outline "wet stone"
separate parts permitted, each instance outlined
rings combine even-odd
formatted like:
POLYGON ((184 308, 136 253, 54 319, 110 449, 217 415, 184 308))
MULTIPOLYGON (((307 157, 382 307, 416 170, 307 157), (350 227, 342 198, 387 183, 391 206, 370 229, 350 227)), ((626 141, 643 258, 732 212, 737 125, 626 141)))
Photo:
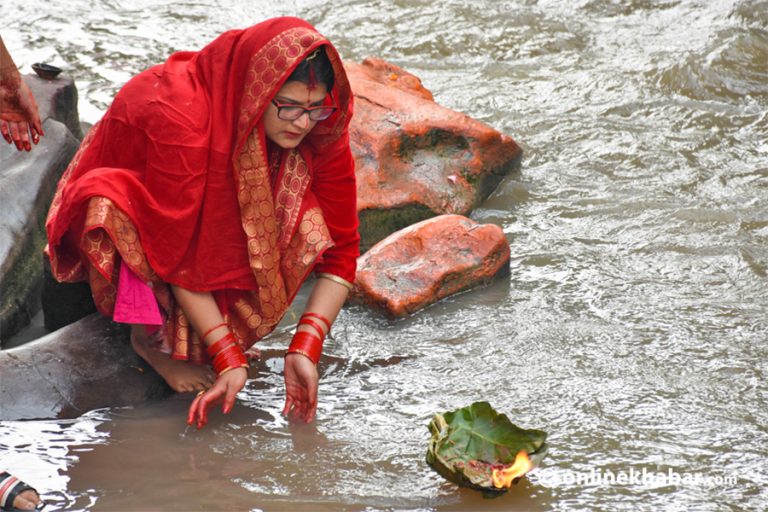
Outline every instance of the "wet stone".
POLYGON ((27 325, 41 307, 40 295, 43 284, 43 249, 45 242, 44 222, 57 182, 78 148, 82 133, 77 106, 78 96, 73 78, 64 75, 48 80, 32 75, 24 75, 24 79, 36 99, 45 134, 31 152, 20 152, 12 145, 0 143, 0 260, 0 345, 27 325))
POLYGON ((458 215, 442 215, 418 223, 395 233, 380 242, 359 258, 355 286, 351 296, 353 301, 368 305, 390 317, 402 317, 415 312, 450 295, 490 282, 498 276, 508 272, 510 253, 509 244, 501 228, 491 224, 479 224, 466 217, 458 215))
POLYGON ((0 421, 10 420, 75 417, 94 409, 138 404, 150 399, 166 397, 172 392, 160 376, 145 363, 133 350, 130 344, 129 328, 114 323, 97 313, 48 335, 16 348, 0 351, 0 421))
POLYGON ((409 225, 440 214, 468 214, 490 195, 504 177, 518 167, 523 151, 512 138, 479 121, 435 103, 432 96, 417 77, 394 65, 378 59, 365 59, 362 64, 347 63, 346 68, 355 98, 355 113, 350 128, 351 146, 356 165, 361 242, 361 250, 365 251, 384 237, 409 225))
POLYGON ((40 308, 40 293, 43 276, 43 248, 45 244, 44 222, 58 180, 77 149, 79 142, 70 132, 65 125, 52 119, 47 119, 43 125, 45 135, 31 152, 18 152, 13 145, 0 144, 0 203, 2 211, 0 218, 0 317, 0 345, 26 325, 40 308))

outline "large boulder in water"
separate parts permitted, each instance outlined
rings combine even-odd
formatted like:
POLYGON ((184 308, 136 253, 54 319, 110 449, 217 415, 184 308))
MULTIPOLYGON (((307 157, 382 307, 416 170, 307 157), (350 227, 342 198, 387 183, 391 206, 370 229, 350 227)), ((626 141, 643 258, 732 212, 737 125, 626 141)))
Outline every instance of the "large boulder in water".
POLYGON ((121 326, 98 314, 94 314, 48 335, 16 348, 0 351, 0 421, 9 420, 76 417, 87 411, 97 408, 138 404, 150 399, 166 396, 172 392, 160 376, 150 368, 131 348, 127 326, 121 326))
POLYGON ((360 218, 361 250, 365 250, 391 233, 414 223, 439 214, 468 214, 488 196, 505 176, 519 164, 523 152, 514 140, 483 123, 435 103, 432 96, 417 77, 394 65, 375 59, 366 59, 362 64, 348 63, 346 68, 355 98, 355 112, 350 129, 352 151, 356 161, 356 173, 358 184, 358 209, 360 218))
POLYGON ((509 244, 501 228, 492 224, 479 224, 469 218, 458 215, 441 215, 418 223, 397 232, 384 239, 359 258, 355 286, 350 297, 353 301, 371 306, 390 317, 403 317, 452 294, 492 281, 495 277, 507 273, 510 256, 509 244))
POLYGON ((40 293, 43 275, 43 259, 42 250, 45 244, 44 221, 58 180, 79 146, 80 124, 74 121, 77 117, 77 95, 74 83, 70 78, 59 78, 54 81, 46 81, 35 76, 24 76, 25 80, 35 95, 43 121, 44 136, 31 152, 20 152, 12 145, 0 142, 0 244, 0 344, 28 324, 40 307, 40 293))

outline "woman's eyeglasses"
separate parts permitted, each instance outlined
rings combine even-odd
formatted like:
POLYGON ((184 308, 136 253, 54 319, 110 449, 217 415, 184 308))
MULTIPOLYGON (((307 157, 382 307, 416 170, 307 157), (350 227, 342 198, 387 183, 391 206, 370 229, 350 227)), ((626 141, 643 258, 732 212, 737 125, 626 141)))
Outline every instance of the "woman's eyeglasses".
POLYGON ((290 121, 294 121, 300 118, 304 113, 308 113, 310 121, 321 121, 329 118, 337 109, 337 107, 323 105, 305 108, 305 107, 289 104, 281 104, 273 99, 272 102, 277 108, 277 115, 279 119, 290 121))

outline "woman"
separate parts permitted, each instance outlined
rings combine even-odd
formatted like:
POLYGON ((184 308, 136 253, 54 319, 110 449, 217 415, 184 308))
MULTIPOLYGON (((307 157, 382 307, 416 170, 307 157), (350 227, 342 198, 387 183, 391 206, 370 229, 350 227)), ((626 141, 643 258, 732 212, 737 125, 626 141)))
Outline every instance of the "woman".
POLYGON ((352 112, 352 95, 338 52, 310 24, 295 18, 276 18, 246 29, 226 32, 199 52, 181 52, 130 80, 116 96, 105 116, 92 128, 60 182, 47 219, 48 253, 54 275, 60 281, 88 280, 98 309, 118 321, 132 323, 132 346, 179 392, 200 390, 190 408, 188 423, 204 426, 209 408, 220 403, 227 414, 247 379, 245 351, 276 327, 308 273, 314 269, 318 278, 285 358, 286 401, 284 415, 308 422, 314 418, 317 402, 317 364, 323 339, 344 302, 354 277, 358 243, 354 165, 349 146, 348 126, 352 112))

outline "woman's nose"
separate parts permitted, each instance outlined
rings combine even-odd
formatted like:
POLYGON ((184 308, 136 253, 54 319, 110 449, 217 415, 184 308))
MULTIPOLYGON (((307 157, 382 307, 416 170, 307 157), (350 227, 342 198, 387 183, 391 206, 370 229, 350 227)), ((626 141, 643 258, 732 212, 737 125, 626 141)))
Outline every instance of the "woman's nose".
POLYGON ((304 112, 301 116, 292 122, 297 128, 306 129, 308 126, 310 122, 309 116, 309 112, 304 112))

